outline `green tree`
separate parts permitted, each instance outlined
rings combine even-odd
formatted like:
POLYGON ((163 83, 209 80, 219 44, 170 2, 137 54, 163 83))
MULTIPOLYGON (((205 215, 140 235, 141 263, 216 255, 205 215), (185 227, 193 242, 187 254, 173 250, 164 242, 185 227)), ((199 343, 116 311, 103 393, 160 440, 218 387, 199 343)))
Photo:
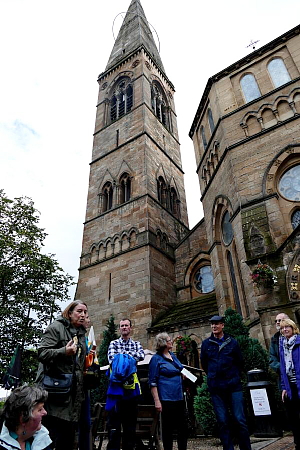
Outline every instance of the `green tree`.
MULTIPOLYGON (((117 328, 114 321, 114 317, 111 315, 106 324, 106 328, 103 332, 103 338, 98 351, 98 359, 100 366, 104 366, 108 365, 108 361, 107 354, 109 345, 111 341, 118 338, 117 332, 117 328)), ((99 402, 105 402, 108 385, 108 378, 104 370, 100 375, 100 384, 98 388, 93 391, 91 396, 92 398, 92 403, 99 402)))
POLYGON ((52 254, 46 255, 40 252, 47 234, 39 225, 39 213, 34 207, 33 201, 29 198, 25 197, 10 199, 0 189, 0 374, 1 380, 18 343, 23 350, 23 376, 26 381, 30 381, 33 375, 27 363, 27 357, 34 358, 35 353, 29 353, 27 349, 34 349, 39 341, 43 330, 49 323, 59 309, 58 302, 69 299, 68 289, 72 283, 72 277, 64 273, 52 254))

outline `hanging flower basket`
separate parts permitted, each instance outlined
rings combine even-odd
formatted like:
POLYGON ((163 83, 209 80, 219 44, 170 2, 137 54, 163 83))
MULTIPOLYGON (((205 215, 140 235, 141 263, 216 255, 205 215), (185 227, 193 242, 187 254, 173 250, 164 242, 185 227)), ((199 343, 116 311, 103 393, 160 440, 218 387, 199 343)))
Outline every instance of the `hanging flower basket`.
POLYGON ((277 278, 273 270, 269 265, 265 264, 263 264, 259 262, 250 275, 253 283, 258 286, 262 286, 271 288, 272 287, 273 287, 276 282, 277 278))
POLYGON ((179 335, 179 336, 175 338, 174 342, 176 346, 176 354, 179 360, 184 363, 187 364, 188 358, 192 349, 192 339, 188 336, 183 336, 179 335))

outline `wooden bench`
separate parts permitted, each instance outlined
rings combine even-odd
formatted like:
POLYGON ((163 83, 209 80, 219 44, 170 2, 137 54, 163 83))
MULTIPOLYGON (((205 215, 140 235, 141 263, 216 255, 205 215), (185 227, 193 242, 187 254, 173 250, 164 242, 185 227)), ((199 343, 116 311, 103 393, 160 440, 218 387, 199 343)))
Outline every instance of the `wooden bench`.
MULTIPOLYGON (((137 424, 136 428, 137 448, 144 446, 147 450, 161 450, 158 431, 159 427, 159 414, 156 410, 154 405, 138 405, 137 424)), ((107 412, 105 409, 105 403, 100 405, 99 415, 96 434, 93 433, 93 441, 95 441, 96 437, 99 439, 99 443, 98 450, 101 450, 103 440, 108 438, 108 432, 106 424, 107 420, 107 412)))

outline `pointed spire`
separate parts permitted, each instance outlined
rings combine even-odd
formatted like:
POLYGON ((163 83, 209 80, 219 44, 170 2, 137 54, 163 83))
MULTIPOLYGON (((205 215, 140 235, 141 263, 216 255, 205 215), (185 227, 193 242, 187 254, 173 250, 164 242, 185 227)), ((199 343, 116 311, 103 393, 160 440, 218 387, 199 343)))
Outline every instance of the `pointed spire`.
POLYGON ((139 0, 132 0, 129 7, 122 25, 120 29, 108 62, 106 67, 106 71, 125 58, 131 53, 142 46, 144 46, 158 66, 164 71, 163 65, 158 51, 151 31, 143 9, 139 0))

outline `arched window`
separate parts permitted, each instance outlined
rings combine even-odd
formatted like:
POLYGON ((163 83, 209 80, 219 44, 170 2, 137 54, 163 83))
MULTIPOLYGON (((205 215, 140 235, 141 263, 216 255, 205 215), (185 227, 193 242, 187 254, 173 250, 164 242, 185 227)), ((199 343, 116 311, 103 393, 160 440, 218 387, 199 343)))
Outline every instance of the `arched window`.
POLYGON ((163 124, 166 128, 169 128, 168 107, 167 101, 162 89, 158 82, 154 81, 151 88, 151 99, 152 109, 154 113, 157 117, 163 124))
POLYGON ((193 281, 194 286, 197 291, 201 293, 207 293, 212 292, 215 288, 213 276, 212 271, 212 269, 210 265, 205 265, 201 267, 195 272, 195 273, 193 281))
POLYGON ((120 202, 121 204, 127 202, 129 199, 130 201, 131 193, 131 179, 127 172, 120 177, 120 202))
POLYGON ((228 211, 227 210, 222 219, 222 224, 221 222, 223 240, 225 245, 229 245, 232 241, 233 237, 233 230, 232 225, 230 221, 230 216, 228 211))
POLYGON ((110 182, 108 182, 104 185, 103 190, 103 212, 110 210, 112 208, 113 200, 113 192, 112 183, 110 182))
POLYGON ((208 109, 208 119, 211 132, 212 134, 215 128, 215 126, 212 114, 211 109, 208 109))
POLYGON ((160 176, 157 181, 157 188, 158 200, 165 208, 167 205, 167 189, 166 184, 163 177, 161 176, 160 176))
POLYGON ((275 59, 271 60, 267 67, 268 67, 268 71, 269 73, 275 88, 276 88, 290 81, 292 79, 291 78, 282 59, 280 58, 273 58, 275 59))
POLYGON ((241 78, 240 83, 246 102, 249 102, 260 97, 261 95, 260 91, 254 76, 253 74, 246 74, 241 78))
POLYGON ((298 209, 292 214, 291 220, 292 226, 294 230, 298 225, 299 227, 300 221, 300 209, 298 209))
POLYGON ((232 286, 233 293, 235 302, 236 309, 239 314, 242 315, 241 307, 237 283, 234 266, 232 256, 230 252, 228 252, 227 257, 228 264, 229 270, 232 286))
POLYGON ((176 190, 172 187, 170 190, 170 210, 174 215, 178 217, 179 215, 179 201, 176 190))
POLYGON ((207 146, 207 139, 206 141, 205 131, 203 126, 201 126, 200 131, 201 135, 204 148, 205 150, 207 146))
POLYGON ((110 102, 110 118, 112 122, 118 119, 130 111, 131 111, 133 103, 133 90, 130 79, 123 79, 118 82, 114 88, 112 96, 110 102))

